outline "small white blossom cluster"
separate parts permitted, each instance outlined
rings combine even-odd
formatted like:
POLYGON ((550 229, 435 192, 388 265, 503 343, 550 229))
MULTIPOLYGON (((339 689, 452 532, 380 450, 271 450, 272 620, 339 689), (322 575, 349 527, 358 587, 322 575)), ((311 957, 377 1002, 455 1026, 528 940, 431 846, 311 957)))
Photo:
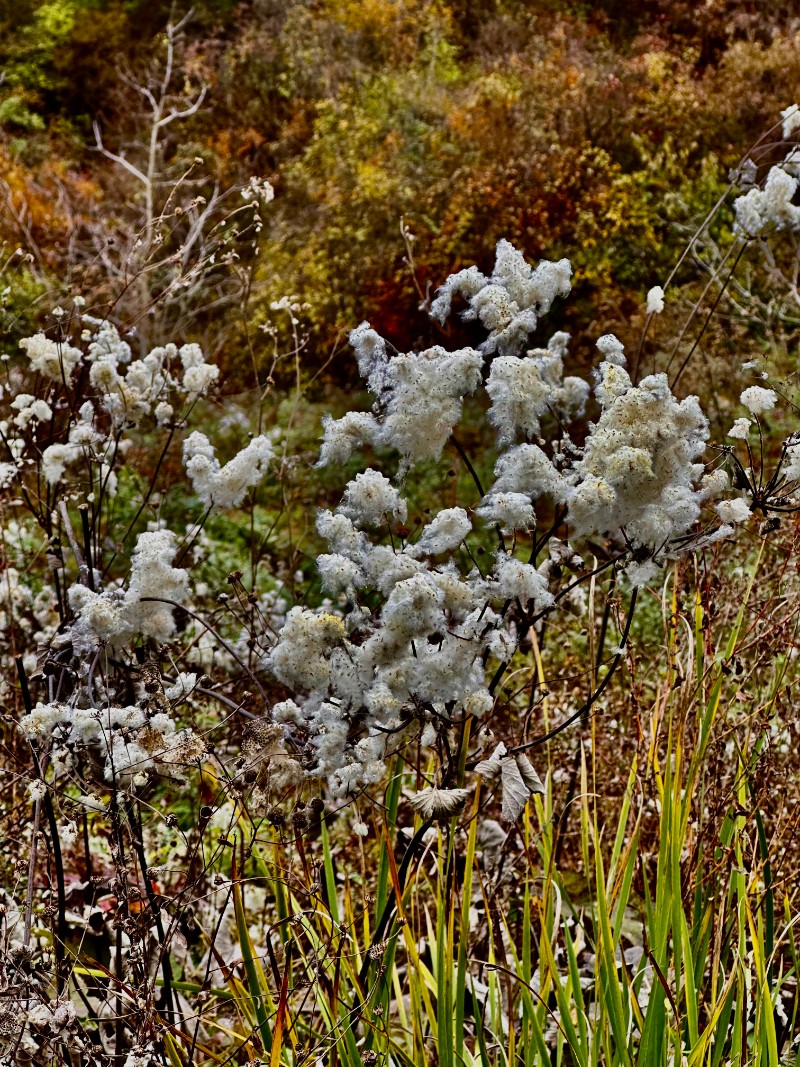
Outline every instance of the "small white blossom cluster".
POLYGON ((755 187, 735 200, 734 207, 736 218, 735 230, 740 235, 747 238, 759 237, 772 231, 794 231, 800 228, 800 206, 791 203, 797 190, 797 179, 787 172, 783 166, 777 165, 770 169, 763 189, 755 187))
POLYGON ((101 764, 105 781, 123 787, 145 785, 151 773, 173 776, 188 766, 196 765, 205 756, 205 747, 201 739, 188 730, 179 730, 170 714, 163 712, 151 714, 138 705, 123 707, 113 706, 84 708, 70 704, 40 702, 20 720, 20 729, 28 740, 43 747, 49 747, 54 765, 59 772, 69 770, 76 760, 94 758, 101 764))

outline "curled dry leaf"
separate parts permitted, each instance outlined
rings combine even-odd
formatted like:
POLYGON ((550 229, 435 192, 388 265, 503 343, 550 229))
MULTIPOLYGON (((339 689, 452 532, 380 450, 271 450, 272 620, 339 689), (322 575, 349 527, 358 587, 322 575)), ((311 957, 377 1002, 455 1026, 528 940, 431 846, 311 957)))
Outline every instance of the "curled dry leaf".
POLYGON ((505 745, 501 741, 491 756, 476 766, 477 773, 490 780, 500 777, 502 788, 502 817, 509 822, 514 822, 522 812, 530 796, 544 793, 544 786, 528 758, 523 754, 509 756, 505 745))
POLYGON ((417 793, 408 798, 412 808, 426 820, 452 817, 462 810, 470 794, 470 790, 462 789, 444 789, 433 787, 417 793))
POLYGON ((496 747, 494 752, 489 758, 478 763, 475 769, 478 774, 485 778, 490 780, 496 778, 501 772, 503 763, 507 754, 507 750, 504 743, 500 742, 496 747))

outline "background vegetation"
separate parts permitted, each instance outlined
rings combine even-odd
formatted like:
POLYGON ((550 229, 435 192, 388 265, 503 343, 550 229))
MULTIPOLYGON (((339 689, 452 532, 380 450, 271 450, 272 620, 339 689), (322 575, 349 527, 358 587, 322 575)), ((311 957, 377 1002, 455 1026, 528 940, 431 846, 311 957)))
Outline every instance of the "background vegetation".
MULTIPOLYGON (((261 256, 247 316, 250 327, 266 322, 271 302, 291 294, 307 305, 314 340, 304 355, 304 368, 318 368, 351 325, 366 318, 402 350, 431 337, 432 326, 419 305, 441 278, 469 263, 489 264, 498 238, 505 237, 533 258, 571 258, 578 297, 563 314, 581 330, 615 328, 625 342, 643 294, 673 266, 695 222, 714 204, 732 167, 793 96, 800 74, 796 43, 797 16, 792 3, 762 5, 713 0, 699 8, 690 4, 492 0, 479 4, 427 0, 352 3, 347 0, 229 2, 194 3, 176 54, 172 92, 194 94, 206 86, 203 103, 194 113, 164 129, 155 166, 162 190, 194 164, 193 192, 206 197, 255 176, 271 180, 277 193, 269 224, 261 234, 261 256), (400 226, 414 235, 414 274, 400 226)), ((96 150, 95 122, 108 149, 136 159, 149 135, 148 103, 131 85, 144 86, 162 60, 169 3, 54 1, 4 5, 0 22, 0 188, 4 200, 1 240, 30 253, 30 286, 97 291, 99 281, 110 284, 100 250, 137 227, 143 215, 142 190, 135 177, 96 150)), ((242 322, 198 309, 209 354, 233 368, 241 363, 242 322)), ((339 360, 328 369, 333 380, 347 376, 349 363, 339 360)), ((107 300, 122 300, 119 283, 107 300)))

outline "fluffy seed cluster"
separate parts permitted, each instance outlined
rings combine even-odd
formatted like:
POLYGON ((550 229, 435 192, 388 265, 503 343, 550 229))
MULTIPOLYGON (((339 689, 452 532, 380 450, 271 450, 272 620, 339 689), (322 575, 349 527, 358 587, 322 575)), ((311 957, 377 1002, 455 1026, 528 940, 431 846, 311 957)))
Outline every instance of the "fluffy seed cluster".
POLYGON ((489 332, 480 349, 486 354, 496 353, 501 356, 518 354, 535 328, 540 316, 548 312, 556 298, 569 296, 572 270, 569 260, 541 263, 534 269, 527 262, 522 253, 504 239, 497 244, 495 267, 490 277, 486 277, 474 266, 452 275, 439 290, 431 306, 431 316, 442 324, 451 313, 453 297, 460 296, 468 303, 462 317, 468 320, 478 320, 489 332))
POLYGON ((219 463, 213 446, 206 435, 199 431, 194 431, 185 441, 183 447, 184 465, 196 496, 206 507, 233 508, 241 504, 248 490, 259 484, 265 475, 267 467, 275 455, 271 440, 263 435, 254 438, 224 466, 219 463))
MULTIPOLYGON (((541 264, 534 270, 508 242, 500 242, 491 277, 471 267, 450 278, 438 293, 431 312, 443 321, 457 296, 466 302, 466 316, 482 324, 489 336, 478 348, 390 355, 387 343, 365 322, 350 334, 359 369, 375 398, 374 410, 326 420, 320 464, 342 464, 358 449, 393 448, 400 455, 400 479, 417 463, 440 455, 461 414, 465 397, 485 387, 498 447, 493 479, 471 516, 463 507, 443 507, 414 538, 405 527, 408 505, 388 477, 370 466, 347 484, 339 507, 319 513, 316 528, 329 547, 316 561, 324 589, 341 605, 341 615, 293 608, 268 661, 273 673, 290 693, 279 712, 289 728, 305 735, 317 761, 309 773, 324 776, 339 796, 379 780, 388 746, 417 730, 424 745, 437 739, 437 723, 485 713, 493 706, 486 675, 514 654, 519 634, 507 617, 510 604, 530 626, 559 606, 581 613, 586 590, 569 586, 557 594, 565 570, 584 571, 581 546, 602 539, 619 547, 619 568, 634 586, 650 580, 658 563, 701 537, 700 512, 711 497, 729 491, 724 471, 704 476, 703 456, 710 430, 696 397, 675 398, 665 375, 651 375, 635 385, 627 372, 624 346, 612 333, 597 340, 601 360, 593 384, 565 373, 569 336, 558 332, 544 348, 523 351, 528 335, 556 298, 569 293, 569 263, 541 264), (540 512, 567 528, 569 543, 550 539, 548 557, 541 564, 519 558, 501 537, 536 528, 540 512), (470 544, 476 521, 498 527, 501 539, 488 565, 478 569, 470 544), (584 417, 593 394, 596 418, 585 428, 580 448, 570 437, 566 427, 584 417)), ((743 495, 719 504, 716 529, 702 533, 706 541, 727 535, 751 513, 743 495)), ((530 794, 515 780, 522 772, 512 759, 506 772, 523 801, 530 794)), ((663 290, 655 286, 648 296, 649 312, 663 309, 663 290)))
POLYGON ((768 389, 758 386, 751 386, 743 391, 740 397, 740 401, 753 415, 758 416, 763 414, 772 409, 775 405, 777 401, 777 395, 774 390, 768 389))
POLYGON ((652 375, 633 387, 627 373, 617 365, 602 363, 595 393, 602 412, 586 441, 582 458, 575 463, 568 497, 569 521, 573 536, 578 539, 623 531, 629 543, 658 549, 683 535, 698 518, 702 497, 698 484, 703 472, 702 458, 710 430, 696 396, 677 401, 672 394, 665 375, 652 375))
POLYGON ((58 382, 69 381, 74 369, 84 356, 81 350, 67 343, 59 343, 40 333, 20 341, 19 345, 30 361, 31 369, 47 378, 58 382))
POLYGON ((149 597, 181 604, 187 599, 189 592, 188 572, 172 565, 178 548, 175 536, 169 529, 140 533, 133 554, 127 590, 115 589, 97 592, 82 584, 74 584, 69 591, 69 604, 76 617, 71 627, 72 647, 79 653, 88 654, 101 641, 113 647, 126 644, 136 635, 142 635, 163 643, 168 641, 174 636, 175 624, 172 605, 158 602, 147 602, 149 597))

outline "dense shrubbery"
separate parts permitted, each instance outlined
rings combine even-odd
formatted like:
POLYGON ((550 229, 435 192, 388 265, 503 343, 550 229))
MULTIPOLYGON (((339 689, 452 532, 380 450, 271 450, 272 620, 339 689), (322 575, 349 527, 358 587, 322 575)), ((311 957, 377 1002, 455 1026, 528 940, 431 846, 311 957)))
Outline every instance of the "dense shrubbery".
MULTIPOLYGON (((160 246, 174 253, 191 227, 174 210, 265 176, 279 189, 275 209, 260 241, 262 256, 248 307, 250 323, 265 323, 271 302, 290 294, 307 303, 315 340, 303 362, 316 371, 343 330, 365 316, 404 349, 442 339, 419 306, 443 277, 475 261, 489 270, 496 242, 504 237, 536 259, 569 256, 575 271, 576 296, 555 325, 582 331, 589 320, 624 334, 645 293, 682 250, 681 225, 692 230, 723 190, 725 171, 794 93, 798 75, 796 25, 782 9, 711 3, 691 15, 678 3, 636 5, 497 2, 480 5, 409 0, 361 4, 330 0, 235 5, 221 0, 195 5, 176 49, 171 93, 193 101, 205 85, 204 106, 162 130, 156 162, 160 246), (183 198, 168 199, 169 185, 188 173, 183 198), (400 221, 415 237, 412 271, 400 221)), ((128 324, 144 315, 142 293, 126 286, 154 250, 128 247, 146 225, 142 182, 98 150, 92 124, 98 124, 105 147, 141 169, 152 125, 152 107, 140 90, 163 75, 169 5, 87 0, 53 0, 47 4, 16 5, 3 16, 0 101, 0 187, 5 195, 1 232, 9 252, 21 245, 38 284, 86 291, 128 324)), ((236 314, 227 314, 222 330, 217 300, 194 303, 192 323, 170 313, 163 324, 177 342, 199 339, 229 374, 238 370, 243 328, 236 314)), ((144 275, 152 299, 165 282, 150 268, 144 275)), ((213 248, 193 245, 192 264, 206 261, 213 248)), ((248 262, 250 243, 225 247, 248 262)), ((590 346, 582 342, 578 353, 586 367, 592 360, 590 346)))

